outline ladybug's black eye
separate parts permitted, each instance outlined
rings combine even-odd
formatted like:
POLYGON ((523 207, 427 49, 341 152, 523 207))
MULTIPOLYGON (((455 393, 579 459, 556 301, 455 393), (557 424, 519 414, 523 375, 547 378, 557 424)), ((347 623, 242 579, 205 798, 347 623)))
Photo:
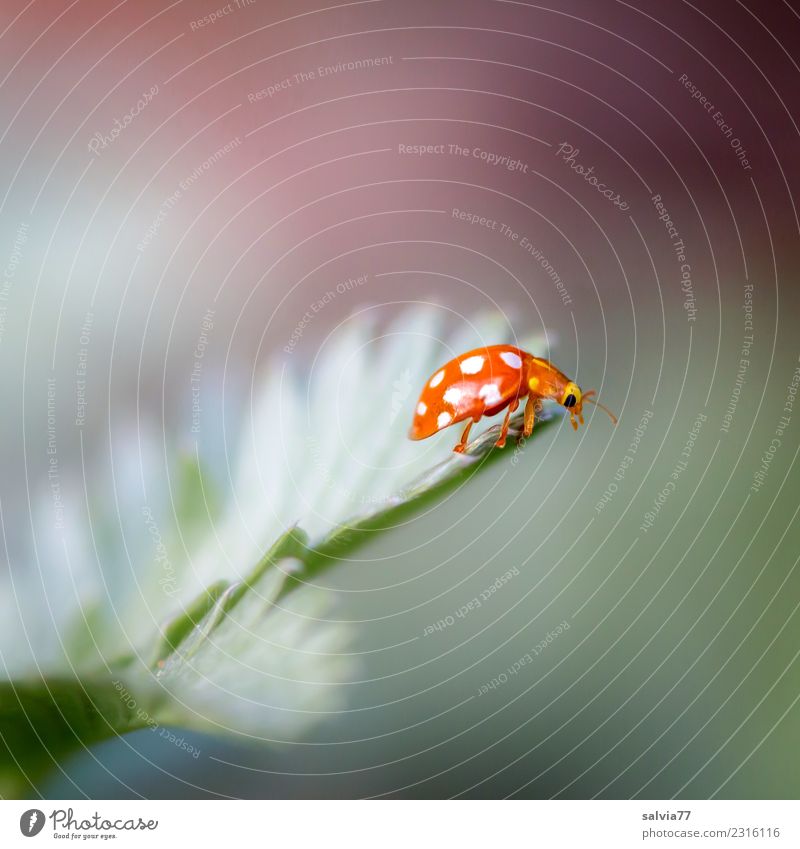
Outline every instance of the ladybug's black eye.
POLYGON ((567 408, 571 408, 575 406, 577 402, 577 400, 574 394, 569 394, 566 398, 563 405, 567 408))

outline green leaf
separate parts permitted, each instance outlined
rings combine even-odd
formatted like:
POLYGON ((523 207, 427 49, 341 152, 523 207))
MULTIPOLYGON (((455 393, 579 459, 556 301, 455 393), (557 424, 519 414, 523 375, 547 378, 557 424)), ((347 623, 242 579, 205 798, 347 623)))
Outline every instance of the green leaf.
MULTIPOLYGON (((196 456, 173 457, 167 490, 155 437, 114 453, 120 460, 114 499, 107 492, 95 492, 91 537, 73 540, 75 552, 97 553, 97 569, 91 558, 65 556, 65 542, 55 537, 41 561, 48 565, 43 585, 32 579, 20 594, 15 584, 13 597, 0 592, 0 614, 13 624, 6 631, 16 676, 38 667, 48 647, 59 646, 63 652, 49 652, 48 674, 28 683, 0 685, 0 793, 30 792, 36 781, 61 758, 87 744, 139 727, 171 724, 247 735, 254 738, 297 740, 320 716, 343 707, 344 685, 360 677, 359 658, 349 651, 351 627, 331 617, 331 595, 307 579, 335 566, 360 546, 428 507, 496 461, 514 463, 525 457, 514 444, 520 434, 522 414, 512 420, 505 449, 495 449, 499 424, 479 435, 463 455, 451 453, 455 432, 433 438, 423 448, 405 439, 416 383, 454 352, 514 335, 501 314, 479 316, 448 333, 443 311, 422 305, 398 313, 377 337, 369 314, 344 323, 319 358, 319 367, 305 375, 275 362, 257 392, 244 419, 229 490, 218 499, 196 456), (18 660, 13 623, 25 624, 35 643, 29 647, 36 666, 18 660), (56 611, 53 629, 27 627, 56 611), (152 615, 165 622, 155 637, 147 632, 152 615), (383 375, 372 393, 362 390, 372 375, 383 375), (355 504, 379 504, 352 516, 355 504), (62 675, 64 669, 78 669, 85 679, 62 675), (442 460, 419 474, 440 449, 442 460), (116 675, 125 675, 124 699, 116 675)), ((548 353, 547 335, 521 342, 526 349, 548 353)), ((549 409, 538 415, 534 436, 543 432, 555 414, 549 409)))
MULTIPOLYGON (((522 436, 523 414, 510 420, 506 447, 499 450, 495 446, 500 429, 499 424, 489 428, 471 443, 463 454, 453 453, 410 483, 384 505, 355 517, 335 529, 318 544, 310 547, 308 537, 299 527, 293 527, 279 538, 243 581, 234 583, 218 582, 207 589, 178 616, 166 625, 156 653, 155 665, 161 675, 173 673, 179 663, 196 653, 230 612, 258 583, 270 567, 287 558, 295 558, 301 566, 285 576, 277 595, 282 597, 303 584, 308 577, 330 567, 381 532, 389 530, 467 481, 476 473, 502 458, 524 450, 522 436)), ((555 418, 551 410, 543 410, 538 415, 534 434, 538 435, 555 418)))
POLYGON ((469 445, 463 454, 453 453, 403 488, 387 505, 356 517, 344 523, 301 558, 304 563, 303 572, 286 583, 284 594, 301 585, 305 579, 330 567, 381 532, 388 530, 403 522, 416 513, 430 506, 456 488, 463 485, 476 474, 501 459, 521 456, 526 444, 557 418, 550 408, 538 413, 534 430, 527 440, 522 439, 523 414, 510 420, 507 444, 501 449, 494 447, 502 425, 491 426, 469 445))
POLYGON ((296 594, 286 603, 276 603, 288 577, 301 566, 294 558, 282 559, 248 583, 234 604, 218 603, 170 656, 158 673, 158 683, 174 698, 156 715, 160 722, 207 730, 224 731, 270 739, 294 739, 322 713, 339 710, 344 706, 341 685, 354 677, 353 661, 348 654, 349 632, 340 625, 323 619, 329 610, 327 594, 313 590, 296 594))
MULTIPOLYGON (((386 505, 352 518, 312 547, 301 528, 289 528, 240 582, 216 581, 163 627, 155 653, 153 683, 131 676, 123 687, 119 678, 98 676, 81 680, 64 678, 0 683, 0 796, 23 796, 34 793, 38 781, 64 757, 98 741, 156 723, 242 734, 296 736, 315 715, 342 708, 341 689, 330 685, 353 679, 346 629, 325 620, 325 592, 300 587, 301 580, 332 567, 360 546, 443 497, 493 463, 523 455, 515 442, 521 433, 522 416, 512 419, 505 449, 494 448, 500 425, 487 429, 461 455, 453 453, 403 488, 386 505), (308 648, 319 646, 318 656, 308 648)), ((547 410, 538 416, 534 436, 538 436, 556 417, 547 410)))
POLYGON ((171 489, 175 515, 180 517, 180 532, 185 537, 206 532, 218 516, 220 507, 216 488, 211 477, 195 455, 181 451, 178 455, 172 475, 171 489))
POLYGON ((197 647, 241 600, 248 591, 254 587, 269 568, 283 558, 302 556, 307 550, 308 536, 297 527, 290 529, 278 539, 253 569, 246 579, 240 582, 218 581, 206 589, 177 616, 165 625, 155 655, 154 666, 160 670, 159 675, 169 671, 176 661, 176 657, 186 656, 197 647))
MULTIPOLYGON (((452 454, 398 492, 386 505, 353 518, 313 546, 297 527, 283 535, 244 581, 227 586, 206 609, 199 599, 193 613, 204 610, 204 617, 191 628, 183 627, 167 658, 159 664, 159 680, 175 697, 175 713, 164 713, 162 721, 202 728, 208 724, 238 733, 273 734, 276 716, 295 721, 305 713, 334 711, 338 696, 330 684, 351 679, 353 674, 334 648, 347 646, 345 626, 332 624, 323 617, 327 601, 325 592, 303 584, 308 577, 332 567, 358 547, 436 501, 495 462, 521 457, 525 446, 514 444, 521 433, 522 415, 512 420, 505 449, 494 448, 500 425, 490 428, 469 445, 465 454, 452 454), (320 645, 322 662, 315 665, 308 646, 320 645), (297 704, 313 705, 314 711, 302 711, 297 704)), ((549 410, 539 415, 534 433, 540 435, 555 417, 549 410)), ((180 621, 186 626, 194 619, 188 616, 180 621)), ((170 633, 179 633, 176 624, 170 633)))
POLYGON ((0 682, 0 797, 24 798, 37 795, 37 783, 65 756, 97 742, 145 726, 140 703, 129 697, 127 687, 118 679, 96 677, 82 680, 66 678, 0 682))
POLYGON ((213 584, 197 597, 178 615, 166 623, 162 631, 162 636, 155 653, 155 658, 153 665, 158 666, 163 665, 169 655, 178 650, 181 645, 224 595, 230 586, 229 582, 222 580, 213 584))

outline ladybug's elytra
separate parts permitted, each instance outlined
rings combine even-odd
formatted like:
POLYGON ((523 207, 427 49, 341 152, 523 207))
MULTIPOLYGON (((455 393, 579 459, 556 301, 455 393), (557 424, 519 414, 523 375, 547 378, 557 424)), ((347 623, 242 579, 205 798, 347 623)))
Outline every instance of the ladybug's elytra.
POLYGON ((471 426, 484 416, 492 416, 507 408, 506 415, 495 447, 504 447, 511 414, 516 410, 522 398, 527 396, 524 414, 523 438, 527 438, 533 430, 535 417, 543 399, 553 400, 567 409, 574 429, 584 422, 582 408, 584 401, 602 407, 616 425, 618 419, 592 396, 597 395, 594 390, 585 393, 550 362, 509 345, 493 345, 469 351, 450 361, 432 375, 426 383, 419 398, 409 435, 414 440, 424 439, 457 422, 469 420, 455 451, 460 453, 465 450, 471 426))

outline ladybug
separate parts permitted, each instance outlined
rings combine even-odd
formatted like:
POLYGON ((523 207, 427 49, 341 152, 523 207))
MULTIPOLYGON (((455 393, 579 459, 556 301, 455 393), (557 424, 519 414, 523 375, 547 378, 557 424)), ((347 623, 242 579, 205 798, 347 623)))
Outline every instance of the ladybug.
POLYGON ((552 400, 568 409, 573 429, 584 423, 582 411, 584 401, 602 407, 616 425, 617 419, 609 410, 593 398, 597 393, 593 390, 585 393, 549 361, 508 345, 493 345, 468 351, 445 364, 428 379, 419 397, 409 435, 412 440, 424 439, 458 422, 468 420, 460 441, 453 450, 459 453, 464 452, 471 427, 484 416, 493 416, 507 408, 506 413, 496 447, 504 447, 511 414, 517 409, 522 398, 527 397, 524 413, 523 438, 529 437, 533 429, 536 413, 540 410, 543 398, 552 400))

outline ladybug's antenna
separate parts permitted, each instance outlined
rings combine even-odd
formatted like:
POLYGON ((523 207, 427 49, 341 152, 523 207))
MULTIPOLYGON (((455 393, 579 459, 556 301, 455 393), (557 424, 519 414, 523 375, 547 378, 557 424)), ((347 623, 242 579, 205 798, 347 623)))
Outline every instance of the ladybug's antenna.
POLYGON ((614 425, 617 425, 618 421, 616 416, 604 405, 591 396, 596 396, 596 390, 591 390, 588 392, 583 394, 582 401, 587 401, 591 403, 605 411, 611 419, 614 425))

